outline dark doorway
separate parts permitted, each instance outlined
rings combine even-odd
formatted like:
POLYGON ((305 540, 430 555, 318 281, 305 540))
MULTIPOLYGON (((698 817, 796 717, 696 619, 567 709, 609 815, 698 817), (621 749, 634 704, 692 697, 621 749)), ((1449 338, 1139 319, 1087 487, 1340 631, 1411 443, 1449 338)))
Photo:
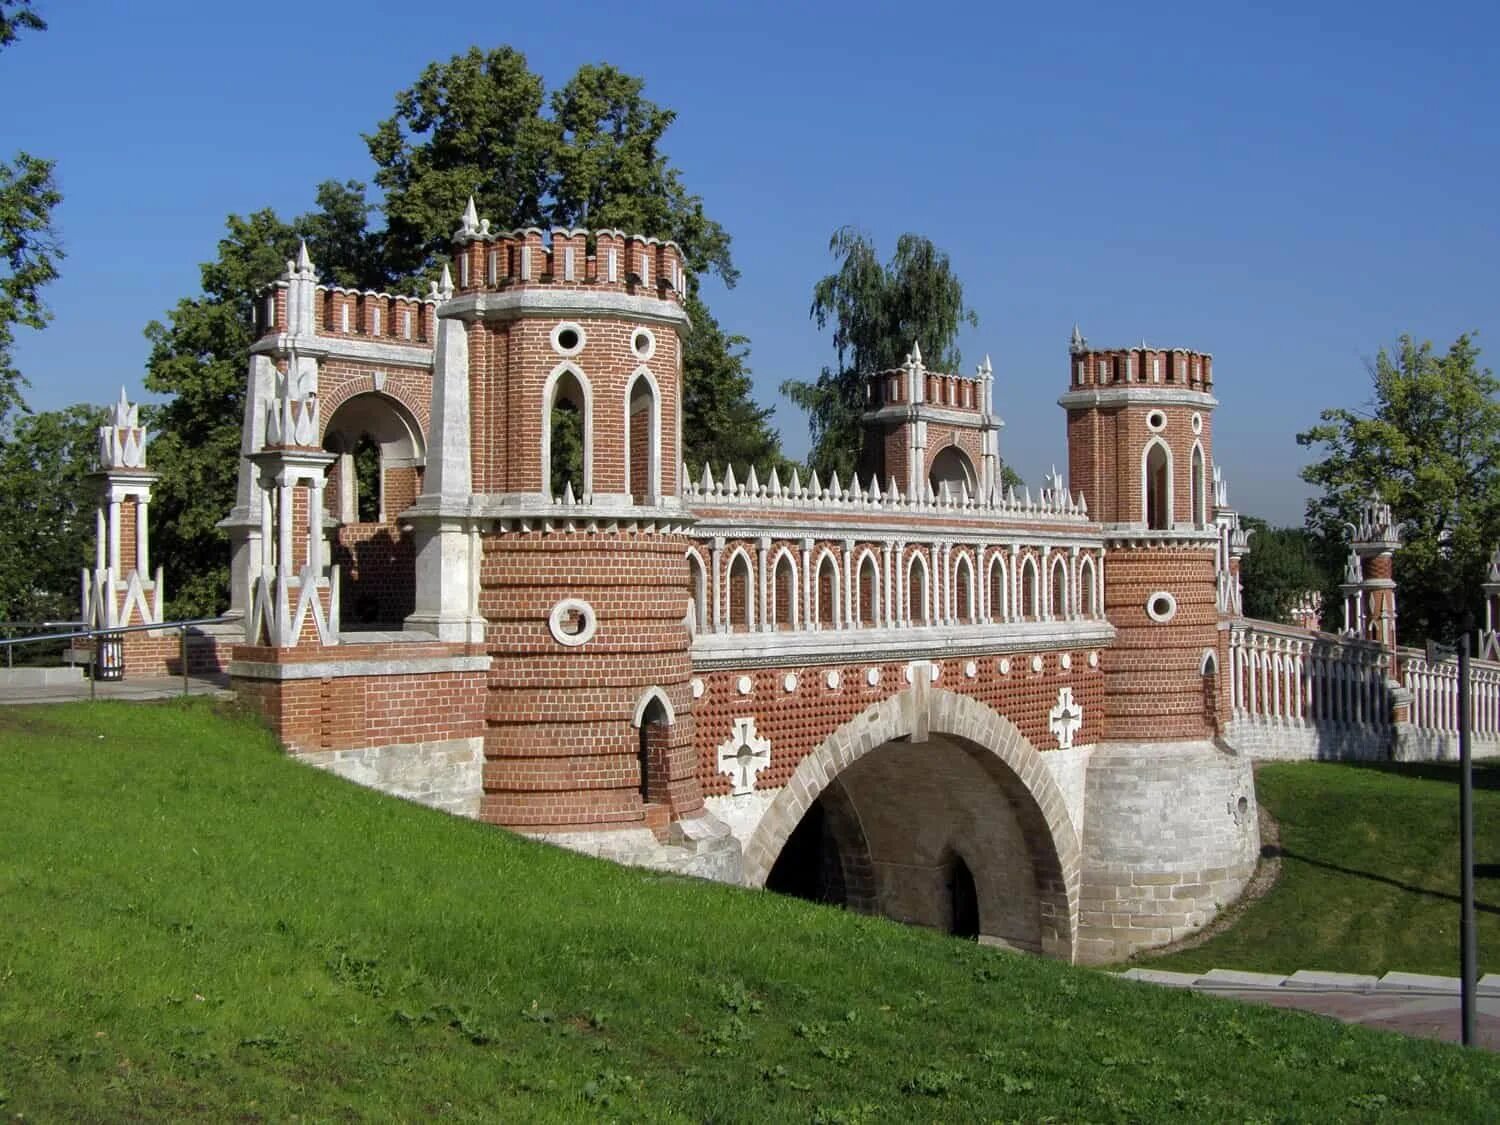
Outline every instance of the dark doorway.
POLYGON ((765 885, 768 890, 826 904, 842 906, 846 904, 842 859, 821 798, 809 808, 787 841, 769 875, 765 885))
POLYGON ((977 939, 979 932, 979 909, 976 885, 970 869, 961 857, 955 856, 950 864, 948 882, 951 907, 950 932, 955 936, 970 939, 977 939))

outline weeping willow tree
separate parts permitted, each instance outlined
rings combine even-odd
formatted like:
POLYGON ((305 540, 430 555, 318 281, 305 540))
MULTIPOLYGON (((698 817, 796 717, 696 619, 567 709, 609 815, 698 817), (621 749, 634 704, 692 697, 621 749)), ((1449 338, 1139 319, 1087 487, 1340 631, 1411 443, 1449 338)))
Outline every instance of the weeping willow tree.
POLYGON ((903 233, 889 262, 882 262, 868 234, 848 225, 835 231, 828 245, 839 267, 814 285, 810 316, 822 330, 832 325, 835 363, 823 369, 815 381, 788 380, 780 390, 808 414, 813 438, 808 464, 825 476, 835 471, 848 480, 859 456, 866 378, 870 373, 897 367, 917 344, 926 364, 933 370, 958 371, 962 360, 955 340, 962 325, 978 326, 978 316, 964 304, 963 285, 953 270, 949 257, 924 236, 903 233))

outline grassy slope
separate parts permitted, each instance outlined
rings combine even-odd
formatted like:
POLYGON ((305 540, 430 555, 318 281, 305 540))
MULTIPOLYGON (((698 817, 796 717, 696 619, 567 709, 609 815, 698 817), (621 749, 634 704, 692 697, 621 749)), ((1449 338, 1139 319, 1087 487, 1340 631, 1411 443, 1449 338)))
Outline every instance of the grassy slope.
POLYGON ((0 1112, 38 1120, 372 1118, 704 1120, 1201 1119, 1362 1119, 1401 1113, 1479 1120, 1500 1106, 1500 1063, 1492 1056, 1139 985, 778 897, 615 868, 364 791, 284 759, 256 727, 215 716, 205 703, 0 709, 0 1112))
MULTIPOLYGON (((1266 765, 1257 772, 1257 795, 1279 821, 1283 859, 1280 880, 1264 898, 1247 907, 1230 930, 1197 948, 1152 960, 1152 967, 1188 970, 1227 967, 1285 973, 1302 968, 1374 973, 1396 970, 1457 975, 1459 902, 1458 772, 1455 765, 1368 765, 1303 763, 1266 765)), ((1500 822, 1500 764, 1487 763, 1475 767, 1476 894, 1480 971, 1500 971, 1500 822)))

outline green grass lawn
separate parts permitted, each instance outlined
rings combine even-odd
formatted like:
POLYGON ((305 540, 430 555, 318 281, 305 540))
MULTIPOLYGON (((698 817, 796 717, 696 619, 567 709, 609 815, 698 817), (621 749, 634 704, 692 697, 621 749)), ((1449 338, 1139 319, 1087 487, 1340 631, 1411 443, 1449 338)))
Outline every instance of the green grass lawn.
MULTIPOLYGON (((1151 960, 1151 966, 1185 971, 1219 967, 1287 973, 1303 968, 1380 974, 1392 970, 1459 975, 1459 897, 1458 768, 1448 764, 1369 764, 1298 763, 1266 765, 1257 771, 1257 795, 1279 822, 1282 865, 1279 881, 1265 897, 1247 906, 1229 930, 1196 948, 1151 960)), ((1476 904, 1480 971, 1500 971, 1500 763, 1475 765, 1476 904)))
POLYGON ((1500 1061, 1491 1055, 1128 982, 775 896, 612 867, 363 790, 285 759, 257 726, 217 714, 206 702, 0 710, 0 1114, 31 1121, 396 1119, 733 1121, 1020 1120, 1349 1120, 1493 1118, 1500 1106, 1500 1061))

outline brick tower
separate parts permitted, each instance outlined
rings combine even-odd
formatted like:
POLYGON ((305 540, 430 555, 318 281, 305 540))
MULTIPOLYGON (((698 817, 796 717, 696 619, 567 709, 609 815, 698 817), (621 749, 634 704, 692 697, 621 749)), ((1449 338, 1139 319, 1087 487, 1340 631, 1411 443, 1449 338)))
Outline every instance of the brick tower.
POLYGON ((1375 491, 1361 506, 1359 524, 1352 527, 1353 538, 1346 568, 1345 582, 1340 586, 1344 599, 1344 631, 1348 634, 1375 641, 1387 650, 1394 651, 1396 647, 1396 583, 1394 579, 1394 553, 1401 545, 1399 530, 1393 524, 1390 506, 1375 491))
POLYGON ((491 231, 470 202, 455 238, 454 265, 439 287, 430 438, 423 492, 402 518, 416 530, 416 608, 407 623, 448 639, 482 643, 492 658, 485 719, 483 820, 535 832, 647 826, 659 832, 702 809, 692 744, 686 530, 690 520, 679 499, 681 336, 689 324, 681 302, 687 279, 676 244, 605 230, 491 231))
POLYGON ((1004 424, 992 408, 993 372, 987 356, 972 378, 926 370, 916 344, 903 366, 871 375, 867 383, 868 409, 862 419, 867 429, 859 475, 874 478, 883 487, 893 481, 906 496, 921 499, 930 484, 934 491, 990 499, 1000 480, 998 432, 1004 424))
POLYGON ((1071 489, 1084 493, 1090 514, 1105 526, 1105 613, 1117 632, 1116 643, 1103 652, 1107 738, 1120 741, 1165 741, 1208 737, 1212 733, 1203 676, 1217 669, 1216 557, 1220 540, 1211 491, 1213 386, 1212 357, 1204 353, 1143 346, 1116 350, 1091 350, 1075 325, 1071 345, 1071 388, 1058 400, 1067 413, 1071 489))

